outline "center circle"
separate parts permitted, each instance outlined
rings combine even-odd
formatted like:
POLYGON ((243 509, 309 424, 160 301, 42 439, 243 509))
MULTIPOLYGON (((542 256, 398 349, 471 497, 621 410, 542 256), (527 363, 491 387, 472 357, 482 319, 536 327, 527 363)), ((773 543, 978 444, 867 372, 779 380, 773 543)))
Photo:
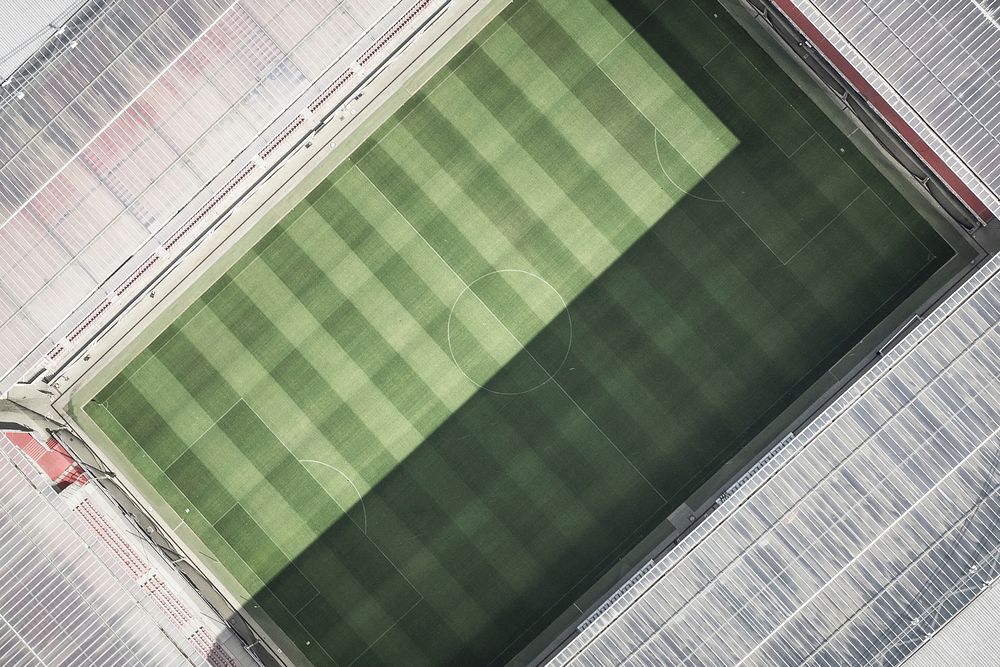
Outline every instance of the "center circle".
POLYGON ((553 285, 537 274, 519 269, 501 269, 486 274, 467 284, 455 300, 449 315, 447 329, 449 351, 456 365, 471 383, 482 389, 499 395, 516 395, 528 393, 550 382, 566 363, 572 344, 572 324, 567 302, 553 285))

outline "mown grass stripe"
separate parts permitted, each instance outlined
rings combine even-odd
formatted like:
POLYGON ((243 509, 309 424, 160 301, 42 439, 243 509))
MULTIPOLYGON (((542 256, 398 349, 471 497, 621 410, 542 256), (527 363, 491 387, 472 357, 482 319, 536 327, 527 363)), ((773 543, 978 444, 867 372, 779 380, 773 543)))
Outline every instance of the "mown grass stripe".
MULTIPOLYGON (((293 266, 302 279, 295 281, 287 280, 280 264, 274 266, 276 278, 284 282, 297 298, 304 288, 322 296, 322 304, 318 306, 305 295, 299 299, 319 325, 337 342, 339 347, 364 373, 372 384, 395 406, 397 415, 410 420, 414 406, 422 406, 421 410, 448 411, 443 403, 431 401, 425 408, 421 405, 434 398, 441 387, 428 385, 432 380, 419 376, 389 343, 376 344, 384 338, 339 290, 336 285, 295 241, 287 236, 282 249, 285 260, 293 266), (380 374, 385 368, 399 368, 403 376, 387 382, 380 374), (366 338, 357 339, 358 326, 363 327, 366 338), (376 345, 359 352, 358 343, 376 345), (357 318, 364 319, 363 323, 356 322, 357 318)), ((412 346, 420 350, 426 349, 428 343, 435 345, 426 331, 416 322, 406 323, 396 319, 397 329, 402 330, 412 346)), ((389 300, 383 294, 372 297, 372 301, 385 305, 389 300)), ((437 348, 437 359, 431 358, 439 363, 447 361, 444 352, 437 348)), ((363 290, 352 298, 359 302, 367 301, 363 290)), ((443 304, 438 303, 438 312, 446 311, 443 304)), ((399 312, 411 313, 402 304, 399 312)), ((414 425, 419 432, 422 426, 418 423, 414 425)), ((444 329, 442 325, 439 329, 443 339, 444 329)), ((454 382, 446 393, 454 390, 454 382)))
MULTIPOLYGON (((583 285, 594 277, 576 257, 506 182, 493 165, 489 164, 457 129, 449 118, 433 107, 425 105, 416 113, 408 118, 403 125, 465 191, 492 223, 531 264, 535 271, 544 275, 558 269, 583 285)), ((479 276, 463 276, 467 283, 479 276)))
MULTIPOLYGON (((814 107, 801 109, 819 132, 787 159, 702 67, 731 39, 758 70, 766 58, 729 18, 701 2, 645 0, 516 0, 496 23, 441 73, 395 117, 276 227, 195 305, 212 304, 156 340, 155 351, 139 355, 104 397, 122 417, 160 420, 140 448, 100 405, 93 413, 165 498, 316 664, 482 664, 502 664, 670 509, 632 466, 632 461, 671 499, 698 484, 771 413, 782 409, 803 377, 822 372, 829 348, 851 343, 876 311, 906 293, 928 254, 890 214, 924 231, 916 215, 893 193, 888 209, 864 190, 892 191, 850 147, 814 107), (457 300, 466 285, 499 269, 521 269, 550 282, 572 304, 570 314, 557 314, 558 301, 510 272, 472 286, 517 338, 508 336, 476 299, 457 300), (557 366, 569 344, 569 315, 574 322, 571 354, 556 379, 524 395, 498 395, 482 390, 523 389, 557 366), (173 440, 186 447, 171 470, 192 496, 190 501, 143 449, 171 452, 173 440), (787 252, 802 251, 784 268, 757 240, 755 230, 787 252), (759 188, 733 203, 747 221, 713 198, 742 187, 759 188), (233 393, 247 401, 215 427, 210 423, 233 393), (475 381, 467 380, 450 359, 453 345, 475 381), (235 550, 198 510, 207 512, 238 545, 235 550), (459 303, 448 340, 449 310, 459 303)), ((779 126, 786 111, 772 89, 739 92, 752 109, 773 109, 779 126)), ((786 77, 764 74, 776 89, 802 100, 786 77)))
MULTIPOLYGON (((142 443, 142 447, 161 468, 166 467, 184 451, 192 438, 183 436, 175 430, 173 424, 183 427, 191 425, 185 418, 175 422, 160 413, 157 405, 151 401, 129 380, 114 397, 107 408, 136 441, 142 443)), ((196 403, 192 402, 185 405, 197 407, 196 403)), ((177 414, 170 414, 171 418, 177 414)))
POLYGON ((224 476, 220 479, 204 464, 196 453, 189 449, 176 459, 164 472, 200 513, 213 523, 217 521, 236 504, 237 500, 228 491, 230 480, 224 476))
MULTIPOLYGON (((491 115, 515 140, 519 148, 531 158, 569 201, 582 212, 586 219, 617 251, 612 257, 623 251, 655 221, 656 217, 649 218, 649 209, 663 211, 670 201, 659 188, 657 175, 650 170, 647 188, 636 194, 634 205, 623 200, 620 194, 624 188, 611 186, 605 178, 611 178, 624 186, 623 180, 610 173, 610 165, 599 169, 598 163, 612 153, 612 145, 595 146, 606 133, 596 121, 588 133, 574 133, 572 126, 580 127, 583 123, 572 107, 576 97, 568 91, 563 98, 566 104, 565 128, 558 127, 554 121, 561 113, 543 113, 525 94, 522 82, 516 82, 485 52, 479 52, 470 59, 471 67, 459 73, 458 77, 491 115), (589 160, 581 151, 584 145, 591 156, 589 160), (645 219, 636 210, 636 206, 647 215, 645 219), (581 141, 581 146, 573 145, 572 140, 581 141), (643 210, 642 198, 649 207, 643 210)), ((585 257, 594 250, 581 242, 579 248, 572 248, 581 256, 585 257)), ((653 169, 652 153, 647 153, 645 164, 638 162, 640 169, 653 169)), ((633 170, 631 179, 634 184, 638 175, 633 170)), ((646 133, 645 144, 649 145, 651 137, 646 133)), ((564 238, 573 239, 573 235, 563 233, 564 238)))
MULTIPOLYGON (((372 192, 371 182, 356 168, 314 200, 313 207, 329 227, 366 265, 371 273, 380 277, 387 288, 433 338, 440 341, 432 321, 440 310, 446 310, 457 295, 456 281, 440 266, 440 261, 425 245, 423 241, 405 222, 394 220, 399 216, 379 192, 372 192)), ((300 243, 317 232, 311 224, 308 230, 293 235, 300 243)))
MULTIPOLYGON (((313 548, 322 551, 317 561, 303 562, 298 569, 328 598, 338 598, 338 606, 348 611, 353 604, 362 605, 373 589, 385 587, 388 580, 393 577, 397 582, 379 603, 386 606, 385 617, 391 622, 406 600, 413 597, 409 583, 361 532, 361 526, 347 525, 333 552, 328 547, 330 539, 322 537, 336 521, 350 522, 332 502, 327 507, 327 523, 313 535, 313 539, 295 553, 301 553, 313 548), (400 600, 400 590, 409 590, 400 600), (357 582, 353 589, 348 585, 351 581, 357 582), (313 567, 315 562, 322 563, 322 567, 313 567)), ((306 488, 309 494, 329 498, 323 486, 271 431, 250 406, 242 402, 220 424, 220 428, 257 470, 263 481, 276 497, 289 504, 285 511, 273 516, 274 521, 261 525, 267 527, 271 536, 280 529, 281 516, 298 516, 286 493, 292 489, 279 488, 270 483, 270 474, 279 469, 288 470, 297 464, 296 484, 306 488)), ((267 515, 266 498, 257 504, 261 505, 253 515, 258 522, 267 515)))
MULTIPOLYGON (((296 261, 337 267, 328 275, 317 275, 316 279, 338 307, 319 323, 371 378, 379 368, 400 359, 420 381, 415 385, 380 384, 372 379, 404 415, 409 415, 408 408, 417 406, 422 410, 444 406, 452 410, 465 400, 470 389, 449 359, 448 330, 450 306, 435 299, 431 290, 416 290, 422 302, 407 304, 364 264, 364 255, 356 254, 350 262, 331 263, 328 255, 331 248, 339 248, 344 242, 318 221, 303 235, 296 261), (414 386, 438 401, 435 405, 420 403, 411 405, 400 393, 414 386), (359 327, 367 331, 376 347, 361 354, 359 346, 367 340, 356 338, 359 327), (325 239, 326 243, 305 245, 308 239, 325 239), (348 273, 355 284, 346 285, 348 273), (337 322, 341 317, 345 318, 342 326, 337 322)), ((462 284, 436 259, 436 282, 449 282, 453 300, 460 293, 462 284)), ((408 226, 392 209, 378 225, 408 226)), ((464 322, 452 319, 451 328, 461 334, 464 322)), ((498 365, 506 360, 501 356, 495 360, 498 365)), ((433 254, 430 249, 422 247, 424 253, 433 254)), ((371 185, 367 189, 371 197, 371 185)))
POLYGON ((740 107, 786 155, 793 155, 814 133, 812 127, 775 88, 775 95, 759 95, 760 87, 772 85, 735 46, 728 46, 705 67, 712 77, 730 94, 740 107))
MULTIPOLYGON (((590 73, 577 89, 586 96, 587 105, 601 109, 602 93, 610 94, 612 100, 627 101, 659 132, 663 142, 680 152, 695 173, 706 174, 741 142, 732 129, 720 120, 709 106, 711 98, 706 99, 694 91, 689 80, 681 77, 656 56, 647 43, 634 35, 590 73), (602 74, 608 78, 608 82, 598 82, 602 74)), ((597 116, 610 126, 614 127, 614 116, 597 116)))
POLYGON ((214 365, 215 359, 202 353, 198 345, 193 344, 183 329, 157 352, 157 359, 174 377, 177 381, 214 421, 218 419, 237 401, 238 395, 214 365))
POLYGON ((359 164, 361 171, 450 266, 468 279, 484 275, 497 266, 531 269, 531 265, 507 239, 491 226, 486 215, 451 176, 445 172, 417 141, 401 127, 397 127, 382 143, 373 147, 359 164))
POLYGON ((381 475, 376 471, 396 462, 385 449, 364 444, 380 442, 351 407, 343 401, 331 401, 330 397, 338 395, 316 369, 315 365, 303 356, 303 352, 292 345, 275 325, 235 283, 228 288, 227 300, 214 302, 210 306, 229 331, 239 338, 245 347, 270 374, 264 381, 273 381, 324 437, 329 442, 343 443, 348 452, 352 450, 368 452, 367 457, 358 457, 367 463, 357 471, 373 484, 381 475), (379 455, 382 460, 370 458, 373 453, 379 455))
MULTIPOLYGON (((436 317, 436 326, 432 333, 426 330, 411 312, 405 303, 401 303, 369 269, 359 257, 344 268, 355 277, 355 284, 350 286, 350 292, 341 291, 344 281, 338 280, 340 271, 331 277, 318 269, 316 262, 329 259, 323 253, 330 247, 337 247, 342 241, 331 235, 321 249, 307 249, 300 245, 295 247, 295 261, 315 277, 334 308, 314 313, 315 317, 347 351, 358 341, 349 334, 337 331, 335 326, 337 314, 355 313, 366 321, 365 326, 372 328, 377 324, 387 324, 391 319, 392 327, 383 327, 377 335, 383 342, 379 349, 362 357, 354 357, 355 361, 371 375, 377 366, 404 355, 417 366, 427 352, 438 357, 444 356, 445 338, 445 327, 441 326, 440 315, 436 317), (410 345, 421 352, 413 358, 403 350, 410 345), (377 311, 368 306, 372 303, 381 303, 381 309, 377 311)), ((448 309, 444 304, 433 299, 427 303, 439 313, 448 309)), ((324 228, 318 227, 304 238, 323 238, 324 228)), ((429 385, 420 380, 426 390, 433 392, 437 388, 432 379, 428 378, 429 385)), ((442 359, 432 357, 432 363, 441 363, 442 359)))

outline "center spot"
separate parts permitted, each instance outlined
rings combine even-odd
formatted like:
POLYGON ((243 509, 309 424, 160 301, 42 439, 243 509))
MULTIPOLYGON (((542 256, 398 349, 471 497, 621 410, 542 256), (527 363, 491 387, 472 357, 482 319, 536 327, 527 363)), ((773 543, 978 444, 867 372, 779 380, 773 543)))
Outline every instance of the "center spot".
POLYGON ((534 273, 515 269, 505 269, 488 273, 473 281, 463 290, 454 303, 448 321, 448 341, 453 360, 469 380, 482 389, 498 394, 511 395, 527 393, 551 381, 566 362, 572 342, 572 323, 565 299, 548 281, 534 273))

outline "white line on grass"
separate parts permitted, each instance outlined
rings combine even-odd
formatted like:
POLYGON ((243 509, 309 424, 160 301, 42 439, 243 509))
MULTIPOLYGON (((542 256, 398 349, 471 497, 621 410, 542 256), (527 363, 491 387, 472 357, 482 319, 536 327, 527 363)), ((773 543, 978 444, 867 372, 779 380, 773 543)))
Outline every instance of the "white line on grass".
POLYGON ((363 495, 349 476, 340 469, 328 463, 322 461, 310 459, 297 459, 300 464, 309 463, 323 466, 335 471, 340 475, 351 485, 358 497, 363 513, 363 526, 362 531, 367 537, 368 526, 367 513, 363 495))
MULTIPOLYGON (((277 223, 274 228, 278 228, 278 233, 261 248, 259 252, 241 269, 230 278, 232 285, 262 257, 264 252, 268 249, 292 226, 306 214, 313 207, 309 206, 288 223, 286 227, 280 227, 285 221, 283 219, 277 223)), ((181 333, 207 308, 226 290, 220 290, 199 308, 197 312, 193 314, 183 326, 179 328, 158 348, 163 349, 181 333)), ((152 360, 157 357, 157 353, 153 353, 134 371, 130 374, 128 378, 107 397, 103 403, 107 407, 112 397, 121 389, 152 360)), ((228 271, 211 283, 214 284, 228 275, 228 271)), ((241 257, 252 251, 256 247, 255 243, 247 252, 242 254, 241 257)))
MULTIPOLYGON (((709 183, 705 175, 695 168, 680 151, 675 148, 670 140, 642 110, 610 75, 603 67, 597 66, 611 84, 615 86, 636 111, 653 127, 654 131, 662 137, 701 179, 719 198, 718 203, 725 205, 746 227, 771 254, 779 264, 784 265, 783 261, 771 247, 738 211, 723 197, 716 188, 709 183)), ((705 199, 700 197, 694 196, 698 199, 705 199)), ((655 134, 654 136, 654 147, 655 145, 655 134)))
MULTIPOLYGON (((472 51, 426 94, 424 98, 429 98, 434 92, 453 76, 458 69, 463 64, 477 51, 481 50, 499 31, 503 27, 508 25, 509 21, 529 4, 525 3, 505 20, 472 51)), ((393 127, 385 132, 374 146, 378 146, 411 115, 428 101, 424 100, 417 104, 399 119, 393 127)), ((193 315, 185 325, 173 333, 161 347, 164 347, 187 327, 188 323, 192 321, 220 295, 221 291, 199 308, 198 312, 193 315)), ((261 257, 262 253, 276 241, 278 237, 285 233, 285 229, 281 229, 277 235, 242 269, 232 278, 233 282, 261 257)), ((130 374, 126 382, 131 380, 138 372, 156 356, 155 353, 130 374)), ((102 404, 106 406, 111 399, 125 384, 124 382, 108 396, 102 404)), ((301 213, 287 225, 290 227, 310 209, 311 207, 301 213)), ((337 178, 332 185, 336 186, 348 171, 337 178)), ((478 32, 470 38, 469 43, 478 36, 478 32)), ((359 155, 357 159, 363 159, 365 155, 359 155)))
POLYGON ((848 203, 794 253, 784 263, 787 267, 799 254, 805 250, 817 239, 852 206, 866 193, 871 192, 870 187, 866 186, 863 190, 848 203))
MULTIPOLYGON (((502 22, 478 45, 460 62, 454 65, 450 70, 431 90, 427 91, 422 100, 408 111, 390 128, 384 133, 372 147, 377 147, 406 120, 422 106, 427 103, 431 95, 452 78, 455 74, 477 51, 481 51, 486 44, 504 27, 509 25, 510 20, 531 3, 526 2, 502 22)), ((371 149, 363 155, 359 155, 356 159, 356 164, 366 156, 371 149)), ((480 35, 478 33, 473 35, 467 44, 480 35)))
MULTIPOLYGON (((910 230, 887 204, 867 185, 856 197, 839 211, 787 259, 782 259, 763 238, 757 231, 718 191, 676 148, 674 149, 689 166, 719 197, 719 199, 704 198, 687 191, 686 195, 703 201, 723 204, 733 212, 782 266, 786 266, 811 244, 852 205, 866 192, 871 192, 908 232, 931 254, 926 245, 910 230)), ((656 147, 657 134, 674 147, 669 140, 603 68, 599 68, 605 76, 646 120, 654 128, 654 147, 656 147)), ((813 128, 813 133, 803 144, 807 143, 814 137, 818 137, 825 142, 821 135, 813 128)), ((860 181, 864 183, 860 176, 845 161, 844 163, 860 181)), ((675 187, 681 188, 667 174, 667 177, 675 187)), ((659 154, 657 150, 657 158, 659 161, 659 154)), ((663 171, 662 161, 660 166, 663 171)))
MULTIPOLYGON (((297 616, 299 614, 303 611, 314 601, 322 595, 318 590, 316 590, 315 594, 306 601, 300 605, 300 606, 293 614, 297 616)), ((313 586, 315 590, 315 585, 313 585, 313 586)), ((310 582, 311 586, 313 584, 310 582)))
POLYGON ((247 510, 238 500, 233 507, 225 514, 227 514, 238 506, 245 515, 253 522, 265 537, 279 552, 286 559, 287 563, 281 568, 294 567, 305 580, 313 587, 316 594, 319 594, 319 590, 305 574, 295 564, 295 559, 287 554, 284 549, 271 538, 269 533, 259 522, 250 511, 247 510))
POLYGON ((394 628, 417 606, 425 599, 422 597, 416 601, 405 611, 389 626, 377 637, 360 653, 346 666, 351 667, 369 651, 386 635, 394 628))
MULTIPOLYGON (((734 97, 725 86, 708 68, 708 61, 701 67, 722 89, 726 94, 744 113, 770 140, 786 157, 791 158, 813 137, 811 133, 794 151, 788 152, 771 137, 770 133, 757 122, 739 100, 734 97)), ((812 125, 783 94, 753 63, 736 45, 730 44, 737 52, 761 77, 808 127, 816 134, 816 130, 812 125)))
MULTIPOLYGON (((191 509, 200 515, 222 541, 227 545, 246 568, 260 583, 260 587, 257 592, 265 589, 268 585, 240 554, 228 540, 191 500, 187 495, 145 451, 138 441, 108 408, 102 405, 109 415, 135 444, 138 448, 160 472, 163 478, 191 505, 191 509)), ((276 595, 274 597, 278 604, 282 606, 301 628, 330 660, 335 665, 339 664, 326 650, 318 640, 298 619, 295 615, 276 595)), ((225 565, 217 558, 212 558, 231 576, 236 577, 231 573, 230 568, 225 565)), ((257 593, 246 592, 253 598, 257 593)), ((232 510, 237 504, 233 504, 226 513, 232 510)), ((167 506, 172 506, 167 502, 167 506)), ((193 530, 197 538, 197 533, 193 530)))
POLYGON ((363 533, 366 539, 397 572, 407 583, 415 593, 423 599, 423 595, 395 563, 392 559, 387 556, 378 544, 367 535, 367 516, 365 512, 365 526, 363 530, 342 506, 308 468, 302 464, 288 446, 284 442, 264 420, 261 416, 245 399, 241 399, 244 403, 271 434, 288 452, 317 484, 323 489, 326 494, 340 509, 343 515, 363 533))
POLYGON ((522 395, 539 388, 554 379, 554 375, 561 371, 569 357, 573 341, 573 331, 572 320, 567 301, 557 289, 547 280, 538 274, 533 272, 520 269, 498 269, 480 276, 467 285, 458 295, 450 308, 447 326, 447 337, 449 352, 452 360, 465 377, 478 388, 493 394, 509 396, 522 395), (562 311, 565 312, 568 325, 568 341, 566 345, 566 350, 557 368, 551 372, 543 368, 545 379, 538 383, 526 389, 508 392, 491 389, 471 377, 459 363, 454 350, 452 335, 452 325, 459 302, 466 293, 471 291, 472 286, 482 280, 491 276, 504 274, 511 273, 526 275, 535 278, 548 287, 560 299, 562 306, 562 311))
POLYGON ((787 154, 787 158, 792 158, 800 152, 804 147, 810 143, 813 138, 818 136, 814 129, 811 134, 795 149, 791 153, 787 154))
POLYGON ((708 202, 726 204, 725 200, 721 198, 712 198, 700 196, 686 190, 675 181, 673 179, 666 170, 662 162, 658 148, 658 137, 660 134, 659 130, 653 125, 653 137, 654 149, 660 168, 664 175, 668 180, 682 195, 708 202))
MULTIPOLYGON (((776 406, 781 402, 794 390, 794 386, 775 399, 768 407, 762 410, 758 418, 769 413, 776 406)), ((852 338, 857 331, 864 325, 862 324, 857 326, 832 345, 829 349, 836 349, 852 338)), ((905 284, 891 294, 873 309, 873 312, 878 312, 887 304, 906 288, 905 284)), ((826 361, 822 359, 799 377, 801 378, 807 378, 826 361)), ((934 259, 930 258, 914 272, 911 278, 916 276, 928 266, 934 259)), ((832 372, 832 368, 827 370, 835 379, 840 379, 832 372)), ((741 439, 745 436, 742 432, 736 439, 741 439)), ((703 468, 706 469, 714 464, 710 463, 703 468)))
POLYGON ((220 421, 224 418, 239 404, 242 399, 237 399, 237 401, 233 404, 218 418, 195 439, 184 448, 170 463, 165 466, 164 470, 168 469, 180 459, 185 454, 190 450, 213 429, 218 425, 220 421))
MULTIPOLYGON (((834 154, 838 155, 841 161, 858 179, 862 184, 867 184, 866 180, 862 178, 848 161, 839 155, 838 150, 834 148, 826 138, 821 134, 813 123, 799 112, 795 106, 790 104, 793 109, 809 126, 813 130, 813 134, 797 149, 788 157, 794 156, 799 150, 815 136, 820 138, 834 154)), ((902 220, 898 215, 884 200, 876 191, 872 190, 872 193, 893 216, 902 227, 927 251, 929 255, 934 255, 923 241, 902 220)), ((845 136, 849 138, 862 127, 857 126, 853 131, 845 136)), ((745 59, 749 60, 739 47, 734 44, 732 46, 737 49, 745 59)), ((787 101, 783 94, 769 81, 768 83, 787 101)), ((760 127, 753 118, 749 118, 759 127, 760 127)), ((706 72, 715 79, 707 69, 706 72)), ((750 64, 756 68, 751 61, 750 64)), ((763 131, 763 128, 759 128, 763 131)))
MULTIPOLYGON (((661 500, 666 505, 667 500, 642 472, 577 402, 567 391, 557 379, 553 377, 552 382, 569 400, 603 437, 622 457, 628 464, 661 500)), ((368 176, 365 172, 356 165, 354 167, 391 207, 396 213, 459 280, 468 290, 469 284, 440 254, 434 247, 368 176)), ((523 352, 545 373, 545 368, 486 303, 474 291, 469 290, 498 324, 520 347, 523 352)))
MULTIPOLYGON (((623 44, 637 32, 639 28, 651 18, 666 4, 667 0, 663 0, 654 8, 653 8, 647 16, 633 26, 631 30, 613 47, 602 57, 594 64, 598 66, 623 44)), ((722 53, 731 43, 727 35, 720 30, 720 34, 727 40, 727 45, 725 46, 708 61, 709 62, 722 53)))

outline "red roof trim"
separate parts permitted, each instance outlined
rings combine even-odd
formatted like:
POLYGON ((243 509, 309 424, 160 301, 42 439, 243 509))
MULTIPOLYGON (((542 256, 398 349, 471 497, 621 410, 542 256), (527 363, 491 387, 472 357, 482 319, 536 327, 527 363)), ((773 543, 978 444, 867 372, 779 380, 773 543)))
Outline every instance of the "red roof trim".
POLYGON ((984 223, 995 219, 993 212, 916 132, 847 59, 795 5, 793 0, 772 0, 781 10, 825 57, 843 74, 854 87, 883 117, 923 160, 984 223))

